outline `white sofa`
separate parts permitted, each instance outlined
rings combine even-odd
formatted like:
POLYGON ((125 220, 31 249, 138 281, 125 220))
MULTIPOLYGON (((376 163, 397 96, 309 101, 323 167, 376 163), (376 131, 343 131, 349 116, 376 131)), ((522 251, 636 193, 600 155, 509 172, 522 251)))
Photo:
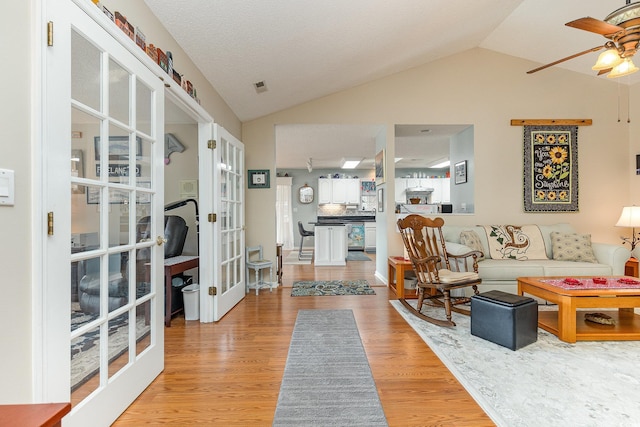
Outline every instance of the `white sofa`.
POLYGON ((513 294, 517 293, 517 278, 531 276, 609 276, 624 275, 625 264, 631 255, 630 251, 621 245, 598 243, 592 242, 592 248, 598 263, 565 261, 554 260, 550 233, 555 231, 562 233, 577 233, 568 223, 550 225, 539 225, 548 259, 523 260, 501 259, 492 259, 489 255, 489 244, 485 230, 482 226, 466 226, 446 225, 442 228, 448 252, 455 254, 461 254, 472 250, 460 243, 460 235, 462 231, 471 230, 476 232, 484 249, 485 259, 478 263, 478 271, 483 283, 479 288, 480 292, 496 289, 513 294))

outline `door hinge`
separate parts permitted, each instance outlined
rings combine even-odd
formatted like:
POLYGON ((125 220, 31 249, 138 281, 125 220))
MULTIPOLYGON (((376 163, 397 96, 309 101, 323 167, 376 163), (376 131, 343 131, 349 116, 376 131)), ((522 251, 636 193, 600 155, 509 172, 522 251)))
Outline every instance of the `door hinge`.
POLYGON ((47 46, 53 46, 53 23, 52 21, 48 21, 47 24, 47 46))
POLYGON ((54 213, 52 212, 48 212, 47 215, 47 234, 49 235, 53 235, 54 233, 54 213))
POLYGON ((216 222, 217 220, 217 214, 213 213, 209 213, 207 217, 208 218, 208 222, 216 222))
POLYGON ((216 296, 217 294, 217 287, 213 286, 211 287, 209 287, 208 292, 210 296, 216 296))
POLYGON ((216 149, 216 144, 217 146, 216 140, 208 140, 207 147, 210 149, 216 149))

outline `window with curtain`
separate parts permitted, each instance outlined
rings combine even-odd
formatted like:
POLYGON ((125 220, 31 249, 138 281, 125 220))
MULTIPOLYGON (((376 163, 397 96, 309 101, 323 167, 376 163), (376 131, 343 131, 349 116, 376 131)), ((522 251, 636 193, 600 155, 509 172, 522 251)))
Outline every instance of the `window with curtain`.
POLYGON ((276 201, 277 243, 283 243, 283 250, 290 250, 294 249, 294 240, 292 216, 292 177, 277 177, 277 197, 276 201))

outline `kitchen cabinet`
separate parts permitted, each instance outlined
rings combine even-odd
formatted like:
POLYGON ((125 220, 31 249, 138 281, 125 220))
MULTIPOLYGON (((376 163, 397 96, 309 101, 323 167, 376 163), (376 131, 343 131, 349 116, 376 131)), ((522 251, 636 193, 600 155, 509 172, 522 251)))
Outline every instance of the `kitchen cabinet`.
POLYGON ((315 266, 342 266, 346 265, 347 247, 346 225, 316 225, 314 230, 315 234, 314 238, 315 246, 314 262, 315 266))
POLYGON ((318 204, 327 204, 332 203, 332 181, 334 180, 323 178, 318 179, 318 204))
POLYGON ((364 247, 365 251, 375 252, 376 246, 376 226, 375 222, 368 222, 364 224, 365 230, 364 247))
POLYGON ((407 202, 406 196, 407 180, 408 179, 402 178, 396 178, 395 181, 395 202, 401 204, 403 204, 407 202))
POLYGON ((360 179, 334 179, 320 178, 318 181, 318 204, 325 204, 331 203, 335 204, 359 204, 360 200, 360 179))

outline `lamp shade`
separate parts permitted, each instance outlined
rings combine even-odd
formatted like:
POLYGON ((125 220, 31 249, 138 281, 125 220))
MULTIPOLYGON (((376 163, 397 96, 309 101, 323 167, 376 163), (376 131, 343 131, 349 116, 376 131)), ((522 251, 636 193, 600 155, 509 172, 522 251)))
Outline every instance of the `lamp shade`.
POLYGON ((610 48, 600 54, 595 65, 591 68, 596 71, 610 69, 618 65, 624 61, 620 56, 616 48, 610 48))
POLYGON ((640 69, 635 65, 630 58, 626 58, 623 62, 615 66, 607 76, 609 78, 615 78, 625 76, 634 73, 640 69))
POLYGON ((640 227, 640 206, 631 206, 623 208, 621 215, 616 225, 620 227, 627 227, 631 228, 640 227))

